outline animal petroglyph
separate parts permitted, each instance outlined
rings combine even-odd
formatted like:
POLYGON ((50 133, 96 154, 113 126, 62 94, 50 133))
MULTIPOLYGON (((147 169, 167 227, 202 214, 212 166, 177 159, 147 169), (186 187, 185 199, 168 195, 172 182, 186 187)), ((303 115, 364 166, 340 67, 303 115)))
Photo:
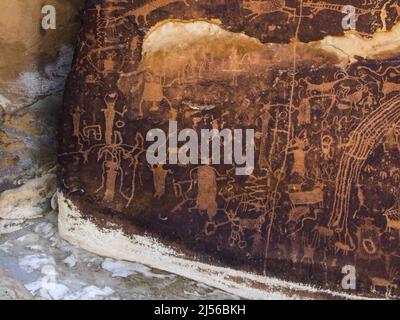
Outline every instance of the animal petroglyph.
POLYGON ((398 1, 350 1, 358 18, 354 31, 345 32, 340 24, 344 16, 342 4, 321 1, 257 0, 232 1, 176 0, 113 1, 88 1, 79 43, 66 89, 60 143, 61 188, 79 210, 101 227, 113 225, 130 234, 152 234, 159 241, 224 265, 263 274, 277 274, 286 280, 307 282, 320 287, 335 289, 343 276, 338 271, 342 265, 356 265, 360 294, 400 297, 397 273, 388 271, 400 268, 400 211, 399 207, 400 157, 400 56, 395 42, 400 21, 398 1), (251 163, 245 176, 238 174, 247 160, 251 163), (151 142, 147 135, 154 130, 159 132, 151 142), (157 162, 148 161, 149 153, 157 162))
POLYGON ((272 13, 277 12, 285 12, 288 16, 287 20, 289 21, 290 18, 293 18, 297 10, 293 8, 286 7, 286 0, 272 0, 268 1, 260 0, 249 0, 243 2, 243 8, 248 10, 252 12, 247 16, 251 21, 258 18, 263 15, 272 13))

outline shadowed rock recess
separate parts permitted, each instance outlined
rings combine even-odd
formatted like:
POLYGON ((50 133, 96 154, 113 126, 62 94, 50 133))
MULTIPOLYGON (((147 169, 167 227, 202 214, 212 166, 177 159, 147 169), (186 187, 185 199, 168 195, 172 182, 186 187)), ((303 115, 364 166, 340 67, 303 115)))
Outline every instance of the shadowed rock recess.
POLYGON ((60 233, 62 237, 91 251, 115 258, 136 261, 193 278, 246 297, 263 297, 263 293, 279 283, 298 291, 321 292, 325 296, 400 297, 400 261, 400 84, 400 5, 397 1, 338 0, 334 1, 248 0, 149 0, 145 1, 89 0, 86 4, 79 43, 65 92, 59 162, 61 166, 60 233), (197 161, 201 154, 191 150, 192 164, 174 164, 173 159, 187 154, 186 136, 175 137, 185 128, 198 133, 203 129, 254 130, 254 143, 247 141, 254 150, 254 169, 247 175, 237 175, 238 162, 224 162, 221 143, 220 164, 197 161), (149 130, 157 128, 167 133, 167 146, 160 143, 158 151, 167 151, 168 158, 154 165, 148 162, 149 130), (356 14, 355 29, 345 31, 347 9, 356 14), (354 277, 355 289, 348 280, 354 277), (172 120, 178 127, 171 130, 172 120))
POLYGON ((0 2, 0 235, 20 229, 26 219, 33 219, 41 216, 50 210, 50 199, 56 191, 57 185, 56 167, 57 163, 57 133, 62 102, 62 96, 66 76, 70 68, 80 23, 79 11, 83 9, 84 0, 50 0, 45 3, 54 6, 57 13, 57 30, 43 30, 41 27, 43 0, 5 0, 0 2))

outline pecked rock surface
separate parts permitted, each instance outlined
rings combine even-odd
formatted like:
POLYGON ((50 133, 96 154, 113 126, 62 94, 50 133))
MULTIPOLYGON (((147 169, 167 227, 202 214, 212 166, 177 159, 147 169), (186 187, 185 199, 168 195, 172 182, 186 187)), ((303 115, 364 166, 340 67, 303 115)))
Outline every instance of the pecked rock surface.
POLYGON ((62 100, 64 82, 71 64, 77 33, 80 23, 80 12, 83 0, 50 0, 45 3, 56 7, 56 30, 43 30, 41 26, 43 1, 6 0, 0 2, 0 200, 0 227, 2 231, 15 229, 18 221, 37 216, 49 209, 48 199, 54 194, 56 186, 55 177, 57 145, 56 138, 62 100), (3 228, 12 225, 11 229, 3 228))
MULTIPOLYGON (((400 27, 400 9, 398 1, 226 0, 146 0, 134 2, 120 0, 90 1, 86 3, 85 18, 73 68, 67 84, 59 159, 66 207, 73 202, 75 209, 66 210, 65 220, 72 222, 72 214, 83 214, 80 243, 85 246, 92 234, 82 227, 95 222, 97 231, 111 225, 118 226, 127 236, 149 235, 205 262, 318 286, 342 291, 342 267, 357 266, 357 290, 351 293, 388 297, 400 295, 399 196, 400 47, 398 42, 400 27), (198 133, 202 129, 253 129, 255 133, 255 166, 249 176, 235 175, 237 164, 173 164, 160 158, 158 165, 150 166, 145 155, 151 143, 146 138, 148 131, 157 127, 168 133, 171 122, 176 122, 179 130, 189 128, 198 133), (345 32, 342 22, 344 5, 351 5, 357 16, 355 30, 345 32)), ((78 235, 78 227, 61 230, 72 242, 78 235)), ((169 157, 181 151, 182 144, 168 145, 169 157)), ((103 251, 105 247, 95 243, 98 239, 93 235, 93 250, 103 251)))

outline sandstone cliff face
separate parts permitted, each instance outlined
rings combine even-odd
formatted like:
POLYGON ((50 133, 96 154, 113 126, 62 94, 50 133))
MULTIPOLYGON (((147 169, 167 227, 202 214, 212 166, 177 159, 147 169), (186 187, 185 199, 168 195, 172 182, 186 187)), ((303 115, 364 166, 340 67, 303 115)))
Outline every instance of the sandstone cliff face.
MULTIPOLYGON (((400 7, 397 1, 332 0, 328 1, 254 0, 148 0, 138 1, 107 0, 88 2, 76 59, 66 88, 60 155, 62 190, 60 205, 60 234, 66 239, 95 252, 124 259, 138 260, 194 278, 194 270, 183 271, 171 257, 161 259, 156 253, 146 261, 142 255, 157 246, 139 245, 135 238, 136 248, 125 246, 133 236, 150 235, 163 243, 204 262, 210 262, 210 256, 222 265, 337 290, 344 290, 342 269, 357 266, 357 293, 389 295, 399 296, 400 249, 399 244, 399 142, 400 101, 399 88, 400 56, 398 41, 400 7), (255 139, 239 142, 239 147, 249 146, 249 176, 240 176, 236 170, 244 164, 220 153, 204 154, 197 146, 203 132, 212 130, 229 132, 233 129, 253 131, 255 139), (351 31, 347 29, 343 12, 349 4, 358 20, 351 31), (112 223, 124 231, 126 242, 101 230, 112 223), (192 142, 176 137, 189 128, 192 142), (154 147, 150 140, 156 136, 160 147, 154 147)), ((244 283, 242 273, 238 281, 244 283)))
POLYGON ((15 209, 22 203, 25 209, 18 213, 18 219, 40 215, 48 206, 48 199, 54 193, 56 185, 54 172, 57 144, 56 135, 65 77, 69 70, 80 22, 79 14, 84 0, 2 0, 0 4, 0 195, 0 217, 2 224, 8 219, 15 219, 15 209), (41 8, 45 5, 53 5, 56 10, 56 30, 43 30, 41 24, 43 16, 41 8), (33 215, 27 208, 31 206, 36 209, 33 215))

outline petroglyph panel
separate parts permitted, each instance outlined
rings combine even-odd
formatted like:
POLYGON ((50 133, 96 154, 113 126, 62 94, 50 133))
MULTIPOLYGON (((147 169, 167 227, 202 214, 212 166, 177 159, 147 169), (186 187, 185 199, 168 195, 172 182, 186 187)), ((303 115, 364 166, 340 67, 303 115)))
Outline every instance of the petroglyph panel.
POLYGON ((60 183, 63 191, 85 215, 101 228, 115 224, 127 234, 150 234, 190 255, 200 257, 202 261, 342 291, 343 266, 356 266, 357 286, 351 293, 375 296, 398 297, 400 274, 400 59, 400 4, 396 1, 360 1, 222 0, 151 0, 145 1, 87 1, 79 44, 66 90, 59 158, 62 169, 60 183), (222 147, 216 158, 187 146, 206 129, 213 130, 208 138, 210 145, 215 142, 222 147), (166 139, 157 140, 159 163, 148 163, 148 153, 156 139, 150 140, 148 133, 153 129, 166 139), (353 6, 355 21, 353 30, 344 30, 342 21, 350 15, 344 6, 353 6), (255 161, 243 175, 237 175, 237 169, 251 152, 255 161), (238 144, 227 150, 223 135, 231 133, 238 144), (181 161, 185 156, 193 160, 188 164, 181 161), (255 136, 245 135, 249 129, 255 136), (244 134, 237 139, 235 132, 244 134))

